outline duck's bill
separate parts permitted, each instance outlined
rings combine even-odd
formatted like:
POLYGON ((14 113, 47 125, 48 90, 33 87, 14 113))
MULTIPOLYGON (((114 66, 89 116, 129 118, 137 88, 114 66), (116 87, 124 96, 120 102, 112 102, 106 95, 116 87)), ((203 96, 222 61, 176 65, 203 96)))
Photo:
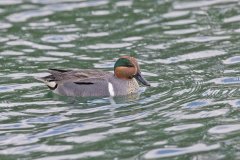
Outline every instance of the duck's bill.
POLYGON ((137 73, 134 77, 134 78, 144 85, 149 86, 150 86, 150 83, 145 80, 142 76, 141 73, 137 73))

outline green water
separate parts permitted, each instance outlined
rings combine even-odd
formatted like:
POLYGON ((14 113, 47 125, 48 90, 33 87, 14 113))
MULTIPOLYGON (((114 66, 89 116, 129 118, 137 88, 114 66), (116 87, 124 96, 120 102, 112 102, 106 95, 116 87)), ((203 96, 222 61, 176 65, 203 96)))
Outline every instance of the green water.
POLYGON ((80 0, 0 0, 0 155, 0 159, 41 160, 68 160, 72 159, 101 160, 160 159, 173 160, 199 160, 240 159, 240 124, 239 120, 240 94, 240 66, 240 26, 240 2, 236 0, 150 0, 121 1, 105 0, 88 1, 80 0), (65 97, 54 94, 45 86, 37 81, 32 77, 46 75, 46 68, 94 68, 112 71, 115 60, 122 55, 132 55, 138 59, 144 76, 151 84, 150 88, 142 87, 140 96, 126 98, 118 97, 113 100, 108 98, 77 98, 65 97))

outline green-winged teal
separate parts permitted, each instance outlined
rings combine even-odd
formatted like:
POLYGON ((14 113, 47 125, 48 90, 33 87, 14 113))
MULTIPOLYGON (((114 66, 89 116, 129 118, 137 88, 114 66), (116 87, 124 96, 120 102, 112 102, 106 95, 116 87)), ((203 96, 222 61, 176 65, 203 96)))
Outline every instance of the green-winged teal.
POLYGON ((49 69, 49 73, 52 74, 45 77, 35 78, 43 82, 52 90, 56 93, 67 96, 77 96, 81 97, 96 96, 116 96, 125 95, 138 92, 139 86, 137 80, 144 85, 149 86, 151 85, 142 77, 139 66, 136 59, 134 57, 126 56, 121 56, 116 62, 114 66, 114 74, 110 72, 100 71, 102 70, 89 69, 71 70, 53 69, 49 69))

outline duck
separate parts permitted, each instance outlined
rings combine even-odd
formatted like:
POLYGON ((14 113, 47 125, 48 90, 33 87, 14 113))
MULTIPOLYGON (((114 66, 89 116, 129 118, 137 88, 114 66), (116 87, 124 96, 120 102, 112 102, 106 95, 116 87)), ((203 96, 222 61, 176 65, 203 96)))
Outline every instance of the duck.
POLYGON ((138 93, 139 89, 139 85, 138 82, 146 86, 150 86, 150 83, 142 76, 139 65, 136 58, 129 56, 122 56, 115 61, 114 69, 114 73, 106 71, 95 69, 79 69, 75 70, 55 69, 48 69, 48 72, 51 74, 44 77, 34 77, 38 80, 46 84, 48 88, 57 94, 65 96, 84 97, 108 97, 121 96, 138 93))

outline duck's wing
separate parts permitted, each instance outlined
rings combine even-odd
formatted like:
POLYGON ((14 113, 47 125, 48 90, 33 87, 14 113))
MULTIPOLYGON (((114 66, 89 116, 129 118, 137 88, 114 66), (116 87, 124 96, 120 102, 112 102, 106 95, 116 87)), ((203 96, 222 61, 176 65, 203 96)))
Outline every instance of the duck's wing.
POLYGON ((101 79, 112 73, 108 72, 107 72, 99 70, 84 69, 74 70, 50 69, 48 72, 52 74, 46 77, 50 79, 53 81, 72 81, 77 82, 82 81, 86 81, 94 79, 101 79))
POLYGON ((43 77, 35 77, 36 79, 45 83, 50 89, 54 89, 60 84, 66 84, 85 85, 90 85, 100 83, 104 81, 106 81, 106 77, 109 77, 107 76, 112 74, 112 73, 99 70, 84 69, 74 70, 53 69, 50 69, 47 71, 51 74, 50 75, 43 77))

